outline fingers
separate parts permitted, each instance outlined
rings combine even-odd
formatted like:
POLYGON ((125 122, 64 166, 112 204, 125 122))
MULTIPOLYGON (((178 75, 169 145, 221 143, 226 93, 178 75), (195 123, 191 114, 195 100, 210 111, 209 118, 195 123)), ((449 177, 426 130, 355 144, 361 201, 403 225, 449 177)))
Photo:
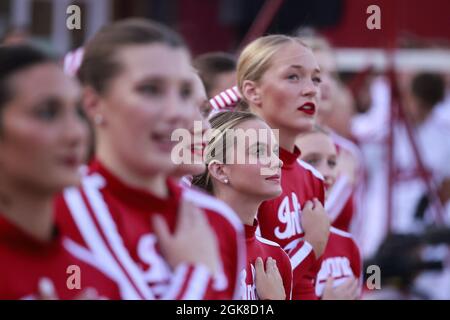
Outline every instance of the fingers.
POLYGON ((311 211, 313 209, 314 205, 312 201, 308 200, 308 202, 307 200, 304 206, 304 210, 302 211, 306 210, 311 211))
POLYGON ((169 240, 170 242, 171 234, 168 225, 165 220, 161 215, 154 215, 152 219, 154 231, 161 245, 164 246, 169 240))
POLYGON ((349 288, 348 293, 349 291, 349 297, 352 301, 353 300, 357 299, 359 294, 358 281, 357 279, 352 279, 352 281, 349 288))
POLYGON ((314 198, 313 201, 314 209, 317 209, 322 207, 322 203, 316 198, 314 198))
POLYGON ((100 296, 95 288, 92 288, 90 287, 85 289, 74 299, 77 300, 96 300, 100 299, 100 296))
POLYGON ((264 264, 262 258, 258 257, 255 262, 255 270, 257 275, 261 274, 261 275, 265 273, 264 266, 264 264))
POLYGON ((58 300, 58 298, 53 282, 48 278, 41 278, 38 283, 38 289, 39 299, 44 300, 58 300))
POLYGON ((326 289, 332 290, 333 288, 334 283, 334 279, 332 277, 328 277, 326 281, 325 288, 326 289))

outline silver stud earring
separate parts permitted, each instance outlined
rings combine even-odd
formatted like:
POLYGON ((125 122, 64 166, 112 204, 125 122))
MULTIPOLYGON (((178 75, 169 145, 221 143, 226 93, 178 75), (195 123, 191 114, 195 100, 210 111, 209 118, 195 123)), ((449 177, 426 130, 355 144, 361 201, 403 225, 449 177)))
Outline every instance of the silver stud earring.
POLYGON ((97 114, 94 116, 94 120, 95 124, 99 125, 103 123, 103 116, 101 114, 97 114))
POLYGON ((223 183, 228 184, 229 182, 229 181, 226 177, 223 181, 223 183))

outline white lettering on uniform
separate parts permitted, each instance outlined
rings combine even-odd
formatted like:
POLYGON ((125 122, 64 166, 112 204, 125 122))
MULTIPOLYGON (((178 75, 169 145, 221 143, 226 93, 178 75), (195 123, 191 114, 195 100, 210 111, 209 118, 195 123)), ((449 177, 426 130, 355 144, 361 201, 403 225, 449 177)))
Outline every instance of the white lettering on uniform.
POLYGON ((278 209, 278 220, 285 225, 284 231, 281 231, 282 227, 277 226, 274 231, 276 237, 280 239, 288 239, 297 234, 302 234, 303 232, 301 227, 300 220, 301 207, 297 197, 295 193, 291 193, 291 199, 287 196, 285 196, 280 205, 278 209), (293 210, 291 212, 291 201, 293 210))

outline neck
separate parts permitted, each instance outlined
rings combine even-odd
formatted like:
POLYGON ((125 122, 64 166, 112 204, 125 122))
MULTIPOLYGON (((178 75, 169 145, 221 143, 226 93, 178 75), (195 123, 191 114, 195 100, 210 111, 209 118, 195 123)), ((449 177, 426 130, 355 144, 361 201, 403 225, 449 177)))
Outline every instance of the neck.
POLYGON ((252 226, 257 213, 259 207, 263 200, 255 199, 250 196, 237 192, 233 190, 218 190, 215 196, 219 199, 223 201, 233 209, 238 215, 243 224, 252 226))
MULTIPOLYGON (((260 111, 262 109, 261 108, 253 105, 249 105, 251 112, 255 113, 257 115, 265 121, 269 126, 272 130, 278 130, 278 138, 280 147, 290 152, 293 152, 295 147, 295 142, 298 135, 299 134, 283 128, 279 128, 279 126, 271 122, 264 118, 260 111)), ((275 135, 277 135, 276 131, 274 131, 275 135)))
POLYGON ((279 143, 280 147, 288 151, 289 152, 294 152, 295 146, 296 137, 294 134, 290 133, 282 132, 280 129, 279 138, 279 143))
POLYGON ((17 185, 7 179, 2 179, 2 186, 0 190, 0 214, 6 219, 34 238, 40 241, 45 242, 50 240, 52 235, 52 229, 54 224, 53 207, 54 192, 45 192, 38 188, 30 188, 29 186, 17 185))
POLYGON ((97 153, 97 157, 102 164, 124 183, 134 188, 139 189, 145 190, 157 196, 162 198, 167 197, 168 193, 166 182, 166 176, 161 173, 150 174, 146 176, 137 174, 127 168, 116 159, 117 157, 110 156, 110 154, 106 152, 101 152, 101 148, 97 153))
POLYGON ((417 112, 417 113, 413 119, 414 123, 416 124, 420 124, 426 121, 426 120, 429 116, 431 113, 431 108, 427 109, 426 107, 421 107, 417 112))

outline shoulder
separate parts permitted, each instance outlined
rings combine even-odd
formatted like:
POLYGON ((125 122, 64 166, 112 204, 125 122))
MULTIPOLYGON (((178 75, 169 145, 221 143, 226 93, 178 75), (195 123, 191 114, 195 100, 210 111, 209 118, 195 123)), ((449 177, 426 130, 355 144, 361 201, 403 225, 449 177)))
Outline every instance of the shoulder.
POLYGON ((256 235, 256 239, 264 246, 270 250, 274 256, 273 257, 277 260, 281 260, 281 263, 289 263, 290 266, 290 261, 289 257, 286 252, 282 249, 278 243, 269 240, 260 236, 256 235))
POLYGON ((348 239, 352 239, 353 241, 353 236, 349 233, 342 230, 338 229, 334 227, 330 227, 330 232, 332 233, 348 239))
POLYGON ((241 222, 239 218, 235 212, 226 204, 222 201, 215 198, 201 191, 189 188, 183 188, 183 192, 182 195, 183 199, 189 200, 191 202, 201 208, 207 210, 209 214, 220 217, 224 219, 230 223, 235 229, 243 232, 243 227, 241 222))
POLYGON ((324 180, 324 178, 322 174, 319 171, 309 164, 299 159, 300 160, 297 160, 298 163, 303 170, 305 170, 311 174, 316 178, 322 181, 324 180))

